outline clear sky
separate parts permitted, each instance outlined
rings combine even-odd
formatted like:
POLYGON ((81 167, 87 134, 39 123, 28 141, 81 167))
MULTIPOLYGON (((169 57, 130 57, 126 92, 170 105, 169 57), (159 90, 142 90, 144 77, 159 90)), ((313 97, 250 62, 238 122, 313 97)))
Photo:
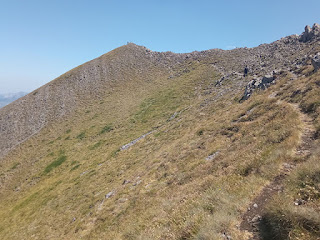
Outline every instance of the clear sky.
POLYGON ((67 71, 83 63, 99 56, 115 48, 130 42, 145 46, 154 51, 188 52, 216 48, 229 49, 235 47, 252 47, 264 43, 269 43, 291 34, 300 34, 303 30, 305 25, 311 25, 316 22, 320 23, 320 0, 310 0, 306 1, 296 0, 191 0, 44 0, 0 0, 0 93, 23 91, 31 91, 50 81, 67 71))

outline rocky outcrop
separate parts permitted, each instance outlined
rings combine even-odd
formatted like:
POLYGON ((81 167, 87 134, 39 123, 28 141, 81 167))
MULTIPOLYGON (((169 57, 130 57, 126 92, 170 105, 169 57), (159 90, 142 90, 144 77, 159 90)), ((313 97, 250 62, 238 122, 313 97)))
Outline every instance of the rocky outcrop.
POLYGON ((320 68, 320 52, 316 54, 311 60, 313 66, 315 71, 318 71, 320 68))
POLYGON ((306 42, 314 40, 316 38, 320 37, 320 25, 316 23, 315 23, 311 29, 311 27, 307 25, 305 28, 305 31, 300 35, 300 39, 298 39, 302 42, 306 42))
POLYGON ((266 75, 260 78, 258 78, 255 76, 247 85, 244 94, 241 99, 240 101, 243 101, 248 99, 256 89, 260 89, 263 90, 267 88, 272 84, 274 83, 276 78, 274 74, 270 75, 266 75))
POLYGON ((277 66, 280 69, 294 73, 294 71, 307 64, 310 59, 309 54, 311 53, 316 55, 311 59, 312 64, 316 72, 320 67, 320 53, 315 54, 316 50, 312 47, 316 41, 320 40, 320 24, 315 23, 312 28, 310 26, 306 26, 304 31, 300 36, 296 35, 292 35, 281 39, 280 40, 270 44, 263 44, 256 48, 260 53, 259 64, 255 63, 249 63, 249 68, 253 69, 252 73, 255 74, 250 82, 247 82, 244 93, 240 101, 247 100, 255 90, 259 89, 264 90, 274 83, 276 72, 270 75, 264 75, 267 73, 272 71, 271 67, 277 66), (256 77, 258 76, 264 76, 262 77, 256 77))

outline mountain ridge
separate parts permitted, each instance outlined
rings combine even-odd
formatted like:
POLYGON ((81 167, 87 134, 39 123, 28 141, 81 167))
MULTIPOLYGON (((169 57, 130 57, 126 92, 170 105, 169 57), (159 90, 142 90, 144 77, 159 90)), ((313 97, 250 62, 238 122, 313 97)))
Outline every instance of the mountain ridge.
POLYGON ((320 94, 319 90, 320 74, 313 62, 320 51, 319 38, 311 28, 306 28, 305 33, 313 35, 305 41, 304 35, 286 37, 270 44, 264 44, 254 48, 243 48, 226 51, 217 49, 183 54, 153 52, 144 47, 130 43, 69 71, 48 84, 0 110, 0 204, 0 238, 12 239, 231 239, 317 239, 320 217, 316 210, 319 205, 319 170, 320 94), (265 194, 270 186, 275 188, 272 197, 265 194), (243 221, 251 227, 241 228, 243 221), (273 182, 280 175, 282 182, 273 182), (258 209, 247 214, 249 208, 258 209))
POLYGON ((211 58, 216 59, 212 64, 226 78, 234 78, 234 72, 242 74, 243 68, 247 65, 251 72, 260 72, 260 75, 264 75, 276 70, 275 66, 276 64, 278 69, 291 64, 292 59, 297 58, 296 61, 303 65, 308 58, 311 49, 308 50, 308 42, 318 36, 318 25, 314 24, 313 30, 306 27, 306 32, 300 36, 292 35, 281 39, 270 44, 263 44, 253 48, 240 48, 232 50, 211 49, 206 51, 186 53, 158 52, 151 51, 145 47, 130 43, 114 50, 79 66, 69 71, 35 91, 34 91, 17 102, 0 110, 0 123, 1 129, 0 146, 1 157, 13 147, 39 131, 48 122, 55 118, 59 119, 63 116, 71 112, 77 106, 78 98, 81 94, 80 92, 86 92, 87 96, 100 96, 103 83, 103 79, 109 78, 107 83, 111 83, 118 79, 124 79, 121 68, 136 68, 136 75, 145 66, 151 67, 152 64, 170 71, 169 64, 176 65, 188 60, 199 61, 206 61, 211 58), (36 111, 35 109, 27 111, 23 117, 16 116, 15 113, 25 111, 31 106, 35 106, 36 109, 43 109, 36 111), (13 129, 20 129, 16 136, 18 140, 7 137, 12 135, 13 129), (306 48, 306 53, 303 57, 297 50, 302 47, 306 48), (300 41, 307 34, 312 35, 306 42, 300 41), (278 51, 282 49, 282 56, 278 54, 274 55, 273 51, 278 51), (140 64, 136 59, 145 59, 144 63, 140 64), (45 99, 52 103, 41 103, 41 99, 45 99), (7 122, 15 122, 19 124, 9 126, 7 122), (23 124, 22 121, 31 121, 31 124, 23 124), (50 88, 58 88, 51 91, 50 88), (227 61, 220 61, 225 58, 227 61), (53 108, 51 107, 55 105, 59 105, 53 108), (294 51, 297 51, 296 57, 294 51), (78 84, 78 88, 74 87, 78 84), (55 92, 52 96, 51 92, 55 92), (33 116, 37 113, 37 117, 33 116), (261 57, 266 58, 261 60, 261 57), (109 61, 106 60, 110 57, 109 61))

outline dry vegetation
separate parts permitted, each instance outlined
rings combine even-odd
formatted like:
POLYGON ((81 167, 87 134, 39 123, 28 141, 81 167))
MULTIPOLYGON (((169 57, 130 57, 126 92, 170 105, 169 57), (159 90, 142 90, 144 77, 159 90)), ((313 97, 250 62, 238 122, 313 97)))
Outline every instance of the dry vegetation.
POLYGON ((236 87, 232 81, 224 83, 224 94, 220 97, 219 91, 205 92, 221 77, 207 61, 190 61, 175 67, 175 77, 164 74, 146 74, 141 77, 137 74, 127 73, 130 80, 113 85, 113 90, 94 100, 83 102, 72 115, 50 124, 34 136, 9 153, 0 163, 0 239, 185 239, 224 239, 222 233, 230 234, 233 239, 249 239, 250 233, 239 230, 241 217, 254 197, 278 175, 284 163, 294 163, 298 165, 285 183, 285 189, 268 204, 264 226, 275 239, 315 239, 319 236, 320 216, 320 181, 319 148, 315 147, 310 156, 299 160, 295 152, 301 143, 301 136, 305 126, 301 118, 301 113, 310 116, 317 131, 314 138, 314 146, 318 143, 320 127, 320 89, 320 74, 306 68, 307 77, 290 80, 289 73, 282 75, 275 85, 265 91, 256 92, 250 99, 242 103, 237 102, 244 90, 236 87), (150 131, 154 131, 126 150, 120 151, 120 147, 150 131), (305 201, 303 205, 295 206, 294 202, 298 197, 305 201), (295 108, 293 104, 298 104, 301 108, 295 108), (268 97, 276 92, 275 97, 268 97))

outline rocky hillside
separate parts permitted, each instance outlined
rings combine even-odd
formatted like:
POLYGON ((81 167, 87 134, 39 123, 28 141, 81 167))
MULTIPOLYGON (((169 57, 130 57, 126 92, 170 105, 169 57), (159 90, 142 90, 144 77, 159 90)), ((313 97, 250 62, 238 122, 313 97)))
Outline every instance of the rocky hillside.
POLYGON ((8 239, 232 239, 318 239, 320 216, 316 209, 320 207, 319 180, 320 165, 317 161, 320 153, 318 146, 319 131, 320 81, 320 26, 316 24, 311 28, 307 26, 302 34, 285 37, 275 42, 252 48, 242 48, 226 51, 218 49, 182 54, 167 52, 161 53, 130 43, 82 65, 68 72, 24 97, 0 109, 0 218, 0 238, 8 239))
POLYGON ((252 49, 243 48, 227 51, 215 49, 187 54, 175 54, 170 52, 164 53, 154 52, 131 43, 84 64, 68 72, 46 85, 38 89, 11 105, 1 110, 0 115, 0 127, 1 131, 0 144, 0 157, 14 147, 36 133, 49 123, 73 112, 81 102, 98 98, 110 90, 113 86, 136 77, 143 80, 163 74, 169 74, 171 78, 189 70, 186 68, 177 73, 174 69, 176 65, 182 65, 192 61, 205 62, 217 70, 223 77, 215 85, 221 86, 223 81, 229 79, 236 82, 238 89, 245 85, 248 79, 244 78, 244 70, 252 78, 242 99, 247 99, 255 87, 261 88, 266 83, 260 83, 267 81, 269 85, 280 71, 296 71, 304 65, 317 52, 319 45, 313 44, 319 38, 320 26, 316 23, 311 29, 308 25, 301 36, 293 35, 270 44, 264 44, 252 49), (128 77, 128 70, 135 75, 128 77), (263 79, 264 75, 268 77, 263 79))

